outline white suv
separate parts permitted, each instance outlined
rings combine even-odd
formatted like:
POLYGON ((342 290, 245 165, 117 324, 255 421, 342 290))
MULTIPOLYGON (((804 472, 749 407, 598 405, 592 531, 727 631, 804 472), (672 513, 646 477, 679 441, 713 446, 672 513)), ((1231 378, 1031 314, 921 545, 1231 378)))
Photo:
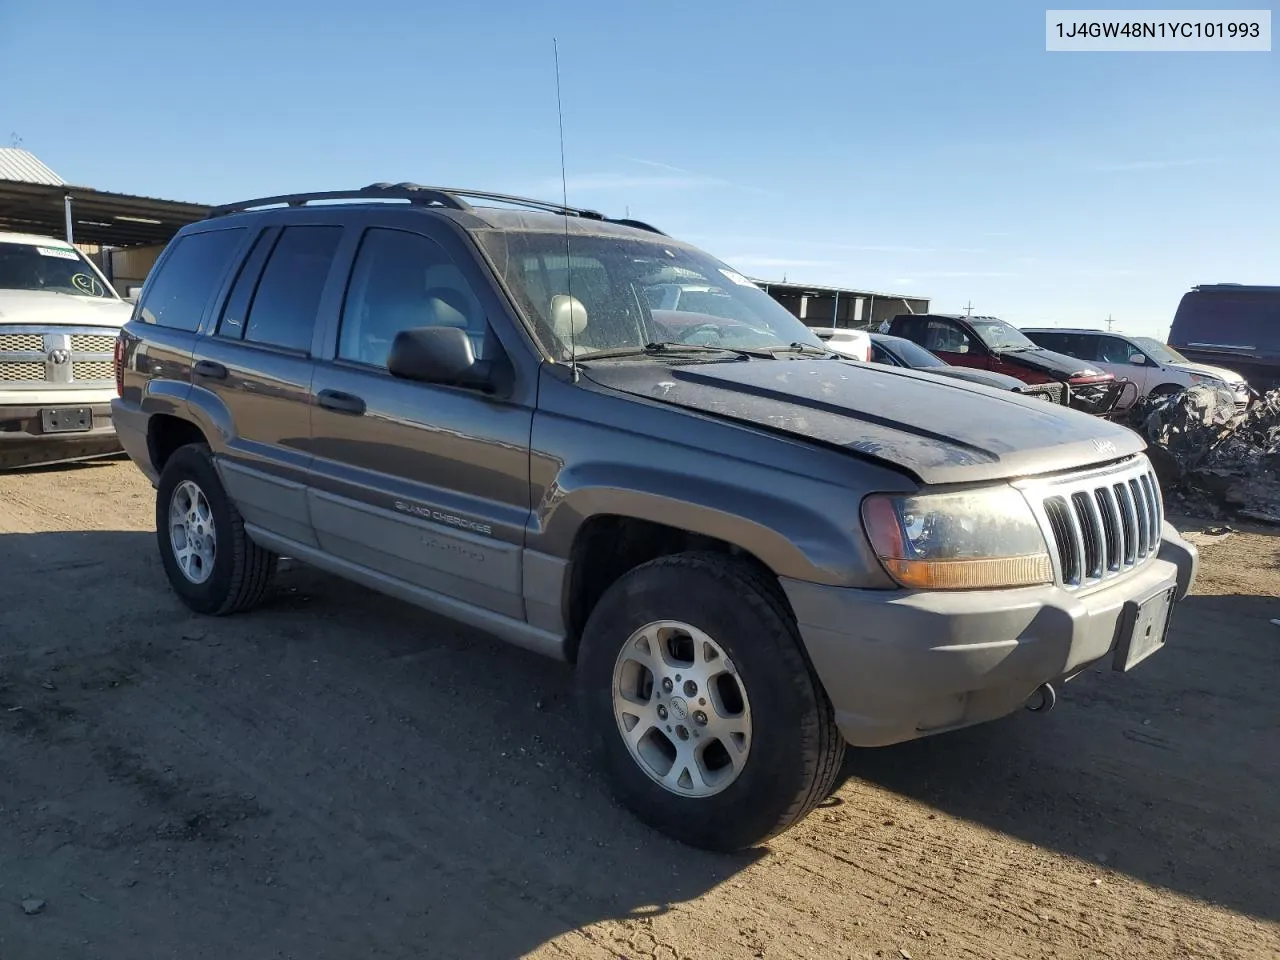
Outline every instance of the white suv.
POLYGON ((115 395, 114 351, 119 329, 130 318, 131 306, 122 300, 95 265, 73 246, 59 239, 0 231, 0 470, 116 454, 121 451, 111 420, 110 401, 115 395))
POLYGON ((1055 328, 1023 328, 1022 332, 1039 346, 1090 362, 1119 378, 1126 378, 1136 383, 1140 396, 1176 393, 1198 384, 1214 384, 1224 386, 1232 392, 1238 405, 1248 404, 1250 391, 1243 377, 1230 369, 1191 362, 1170 347, 1153 338, 1098 330, 1055 328))

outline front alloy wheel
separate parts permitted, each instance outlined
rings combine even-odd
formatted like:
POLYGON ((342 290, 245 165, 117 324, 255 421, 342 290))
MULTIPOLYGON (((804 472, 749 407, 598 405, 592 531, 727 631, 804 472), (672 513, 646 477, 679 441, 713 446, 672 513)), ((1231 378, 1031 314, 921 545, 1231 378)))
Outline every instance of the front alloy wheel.
POLYGON ((838 774, 843 748, 832 707, 804 653, 799 632, 776 578, 754 563, 722 554, 692 552, 658 558, 635 567, 612 584, 593 607, 582 634, 577 663, 578 699, 601 766, 618 798, 646 823, 683 842, 713 850, 733 850, 758 843, 802 820, 830 791, 838 774))
POLYGON ((677 796, 708 797, 723 791, 738 778, 748 758, 751 744, 751 713, 746 691, 732 661, 712 638, 694 626, 676 621, 655 621, 634 632, 618 653, 612 685, 615 721, 635 762, 658 784, 677 796))

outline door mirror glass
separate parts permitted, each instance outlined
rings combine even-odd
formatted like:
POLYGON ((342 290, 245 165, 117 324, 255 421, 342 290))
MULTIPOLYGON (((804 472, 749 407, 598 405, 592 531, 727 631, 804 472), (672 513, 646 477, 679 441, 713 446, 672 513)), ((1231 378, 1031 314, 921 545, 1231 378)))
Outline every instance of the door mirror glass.
POLYGON ((1129 357, 1129 362, 1134 365, 1144 365, 1146 362, 1146 358, 1144 354, 1140 353, 1132 353, 1129 357))
POLYGON ((476 359, 472 343, 465 330, 458 327, 432 326, 403 330, 396 334, 391 346, 387 364, 389 372, 398 378, 422 382, 471 387, 489 388, 493 368, 489 361, 476 359))

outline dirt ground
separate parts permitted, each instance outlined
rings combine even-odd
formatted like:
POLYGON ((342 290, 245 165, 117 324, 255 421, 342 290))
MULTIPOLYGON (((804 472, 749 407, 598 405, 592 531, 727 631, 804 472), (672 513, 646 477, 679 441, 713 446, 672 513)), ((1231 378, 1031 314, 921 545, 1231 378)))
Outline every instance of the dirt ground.
POLYGON ((127 460, 0 476, 0 960, 199 958, 655 958, 1277 958, 1280 948, 1280 625, 1280 535, 1259 531, 1204 544, 1200 586, 1177 613, 1168 648, 1129 676, 1097 671, 1068 684, 1056 709, 894 748, 850 752, 842 785, 824 808, 763 851, 728 858, 691 851, 650 832, 613 804, 582 755, 567 669, 301 566, 286 568, 269 603, 251 614, 213 621, 188 614, 170 592, 156 557, 151 487, 127 460), (44 908, 29 916, 20 904, 35 898, 44 908))

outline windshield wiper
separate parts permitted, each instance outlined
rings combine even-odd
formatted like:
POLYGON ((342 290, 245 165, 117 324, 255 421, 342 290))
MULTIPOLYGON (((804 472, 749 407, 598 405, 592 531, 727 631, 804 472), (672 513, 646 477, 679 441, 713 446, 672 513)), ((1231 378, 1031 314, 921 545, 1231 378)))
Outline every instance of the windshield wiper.
POLYGON ((685 353, 700 353, 733 354, 740 358, 756 358, 771 359, 776 356, 772 351, 722 346, 683 343, 676 341, 655 341, 645 345, 591 353, 577 357, 578 363, 601 359, 609 359, 633 356, 675 355, 685 353))
POLYGON ((841 355, 835 351, 825 348, 797 341, 785 346, 780 346, 768 348, 768 353, 773 356, 783 353, 797 353, 808 355, 826 357, 837 357, 841 355))

